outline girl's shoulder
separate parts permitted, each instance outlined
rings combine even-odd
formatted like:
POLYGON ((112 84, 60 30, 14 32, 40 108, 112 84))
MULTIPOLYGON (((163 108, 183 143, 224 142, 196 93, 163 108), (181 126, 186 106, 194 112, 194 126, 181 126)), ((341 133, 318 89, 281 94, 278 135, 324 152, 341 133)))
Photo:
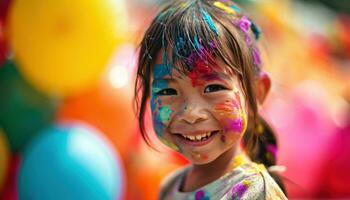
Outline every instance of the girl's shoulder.
POLYGON ((261 199, 272 200, 279 199, 283 200, 287 198, 278 185, 270 175, 266 168, 263 164, 258 164, 254 162, 250 162, 238 167, 234 170, 236 174, 231 178, 236 180, 232 182, 231 188, 227 191, 225 195, 222 199, 261 199))
POLYGON ((287 198, 274 180, 269 174, 264 165, 251 162, 247 162, 235 168, 230 172, 211 183, 193 192, 185 193, 178 192, 181 181, 190 168, 190 166, 184 167, 175 171, 169 175, 162 181, 159 195, 159 199, 195 199, 197 191, 204 191, 206 195, 211 198, 223 200, 242 199, 267 199, 265 200, 274 199, 279 199, 283 200, 287 198))

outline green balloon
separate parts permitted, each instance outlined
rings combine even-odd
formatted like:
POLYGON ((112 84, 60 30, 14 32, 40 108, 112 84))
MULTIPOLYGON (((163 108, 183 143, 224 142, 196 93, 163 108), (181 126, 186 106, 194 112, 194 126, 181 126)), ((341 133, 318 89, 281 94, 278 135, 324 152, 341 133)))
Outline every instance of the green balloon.
POLYGON ((4 131, 7 138, 12 152, 18 152, 22 150, 28 142, 44 128, 45 128, 53 122, 58 102, 57 100, 48 97, 34 89, 29 83, 24 80, 22 76, 18 72, 15 63, 8 59, 1 68, 0 66, 0 126, 4 131))

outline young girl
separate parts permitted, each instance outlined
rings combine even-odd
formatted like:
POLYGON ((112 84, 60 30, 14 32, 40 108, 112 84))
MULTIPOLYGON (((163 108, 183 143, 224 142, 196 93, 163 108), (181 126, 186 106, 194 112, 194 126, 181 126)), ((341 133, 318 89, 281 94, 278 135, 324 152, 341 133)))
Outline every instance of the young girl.
POLYGON ((258 104, 262 103, 270 88, 270 80, 268 75, 262 70, 260 56, 256 43, 259 38, 260 30, 248 16, 233 2, 226 0, 217 1, 209 0, 178 0, 170 2, 155 18, 146 32, 141 43, 140 53, 135 91, 138 108, 140 128, 143 137, 149 145, 149 138, 146 133, 144 120, 148 101, 150 104, 154 128, 159 139, 166 145, 180 153, 190 161, 191 165, 177 171, 165 179, 161 187, 160 199, 173 199, 177 200, 186 199, 206 200, 211 199, 286 199, 285 195, 279 187, 284 188, 279 178, 271 172, 266 169, 275 164, 276 147, 276 140, 273 133, 264 120, 258 115, 258 104))

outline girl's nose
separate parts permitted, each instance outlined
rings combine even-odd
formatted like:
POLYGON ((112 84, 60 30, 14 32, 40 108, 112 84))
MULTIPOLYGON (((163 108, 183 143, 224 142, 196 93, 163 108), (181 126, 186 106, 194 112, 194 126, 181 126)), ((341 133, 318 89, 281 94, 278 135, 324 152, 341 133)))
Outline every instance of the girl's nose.
POLYGON ((189 124, 193 124, 198 123, 204 121, 208 119, 208 115, 199 107, 201 106, 186 106, 183 111, 180 115, 180 120, 185 122, 189 124))

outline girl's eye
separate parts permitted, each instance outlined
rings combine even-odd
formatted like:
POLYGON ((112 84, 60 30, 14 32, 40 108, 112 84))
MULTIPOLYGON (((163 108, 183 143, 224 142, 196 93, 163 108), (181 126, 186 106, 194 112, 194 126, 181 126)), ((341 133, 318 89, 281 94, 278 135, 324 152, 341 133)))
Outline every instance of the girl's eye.
POLYGON ((168 89, 163 89, 156 93, 158 95, 162 96, 166 96, 177 95, 177 91, 175 89, 167 88, 168 89))
POLYGON ((213 84, 208 86, 204 89, 204 93, 208 93, 215 92, 222 90, 226 90, 227 88, 223 86, 217 84, 213 84))

